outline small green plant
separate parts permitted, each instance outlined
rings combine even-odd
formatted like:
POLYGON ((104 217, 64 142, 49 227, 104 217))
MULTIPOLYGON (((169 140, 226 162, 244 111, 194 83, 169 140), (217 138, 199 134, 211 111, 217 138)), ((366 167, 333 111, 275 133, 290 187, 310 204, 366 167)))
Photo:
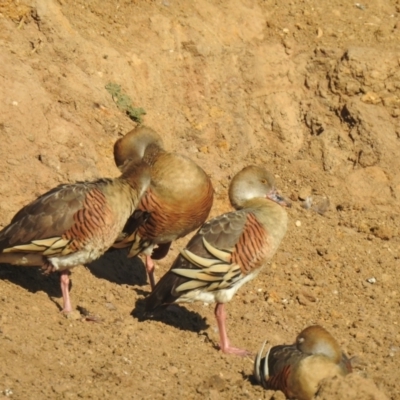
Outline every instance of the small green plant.
POLYGON ((137 108, 132 106, 132 101, 128 95, 122 92, 121 86, 117 84, 113 83, 108 83, 105 87, 106 89, 111 95, 118 108, 126 113, 130 119, 140 124, 142 123, 142 116, 146 114, 146 111, 142 108, 137 108))

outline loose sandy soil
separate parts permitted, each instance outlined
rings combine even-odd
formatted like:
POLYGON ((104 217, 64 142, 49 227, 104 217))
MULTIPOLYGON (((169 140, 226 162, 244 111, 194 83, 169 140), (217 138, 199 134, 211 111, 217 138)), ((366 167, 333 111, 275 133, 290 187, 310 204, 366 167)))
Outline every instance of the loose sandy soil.
MULTIPOLYGON (((144 123, 162 134, 167 148, 189 156, 210 174, 217 194, 211 216, 230 210, 226 192, 231 177, 246 164, 266 165, 276 176, 278 189, 293 200, 288 233, 272 262, 256 280, 243 287, 227 307, 229 333, 234 344, 255 352, 266 338, 272 345, 292 342, 299 331, 309 324, 322 323, 339 341, 349 356, 355 356, 355 373, 346 378, 324 382, 317 399, 400 399, 400 294, 399 290, 400 244, 400 0, 371 0, 362 4, 335 0, 252 1, 248 0, 217 1, 5 0, 0 3, 0 227, 4 227, 23 205, 59 183, 118 175, 112 156, 113 142, 136 125, 117 106, 104 86, 116 82, 132 100, 132 106, 145 108, 144 123)), ((29 399, 283 399, 283 394, 263 390, 252 378, 252 359, 224 355, 217 351, 218 335, 212 307, 200 303, 169 310, 153 321, 143 319, 143 300, 150 291, 141 259, 127 260, 123 251, 110 253, 92 265, 76 267, 72 274, 72 302, 98 316, 99 322, 86 322, 74 315, 69 320, 59 313, 61 297, 57 274, 46 278, 36 269, 0 266, 0 398, 29 399)), ((157 277, 166 271, 188 237, 175 243, 168 256, 157 264, 157 277)))

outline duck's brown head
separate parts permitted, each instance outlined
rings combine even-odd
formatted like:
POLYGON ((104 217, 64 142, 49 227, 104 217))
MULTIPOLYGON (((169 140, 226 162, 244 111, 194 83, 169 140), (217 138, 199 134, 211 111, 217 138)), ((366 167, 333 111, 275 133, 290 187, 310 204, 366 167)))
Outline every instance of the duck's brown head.
POLYGON ((151 164, 151 158, 154 157, 154 154, 163 151, 163 142, 159 134, 158 134, 150 128, 144 126, 140 126, 127 133, 125 136, 117 140, 114 145, 114 159, 117 166, 120 170, 123 168, 124 164, 132 162, 134 164, 144 160, 151 164))

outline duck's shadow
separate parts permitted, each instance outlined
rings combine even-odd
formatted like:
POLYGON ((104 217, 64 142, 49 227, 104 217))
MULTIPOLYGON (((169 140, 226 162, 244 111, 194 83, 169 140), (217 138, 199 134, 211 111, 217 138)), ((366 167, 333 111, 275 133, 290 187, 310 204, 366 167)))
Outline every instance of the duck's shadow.
POLYGON ((129 249, 109 249, 103 256, 89 264, 87 266, 91 273, 98 278, 105 279, 109 281, 120 285, 122 284, 142 286, 147 284, 147 274, 142 260, 138 257, 129 258, 127 257, 129 249))
POLYGON ((184 307, 175 304, 170 306, 164 307, 150 314, 145 312, 145 303, 146 299, 137 299, 134 310, 132 311, 131 315, 139 321, 150 320, 154 320, 179 329, 199 333, 207 329, 209 326, 206 321, 206 319, 196 312, 188 310, 184 307))
MULTIPOLYGON (((143 263, 138 257, 132 258, 127 258, 128 249, 118 249, 109 251, 97 260, 86 266, 94 276, 119 284, 135 285, 142 286, 147 284, 147 277, 145 268, 143 263)), ((60 285, 60 275, 57 273, 52 273, 48 275, 44 275, 39 267, 32 267, 14 266, 7 264, 0 264, 0 279, 8 281, 23 288, 32 293, 42 291, 46 293, 50 300, 54 302, 53 297, 58 298, 62 297, 60 285)), ((73 286, 74 274, 72 269, 70 284, 70 290, 73 286)), ((73 290, 71 293, 73 297, 73 290)))
POLYGON ((7 264, 0 264, 0 279, 3 280, 8 281, 23 288, 32 293, 35 293, 39 291, 43 291, 50 297, 61 297, 60 280, 60 275, 56 273, 45 275, 41 272, 40 268, 32 267, 14 266, 7 264))

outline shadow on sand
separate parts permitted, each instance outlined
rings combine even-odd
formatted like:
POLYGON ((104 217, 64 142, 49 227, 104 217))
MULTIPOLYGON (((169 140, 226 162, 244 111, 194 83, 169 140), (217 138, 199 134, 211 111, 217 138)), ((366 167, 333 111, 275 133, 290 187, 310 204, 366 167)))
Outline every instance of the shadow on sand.
MULTIPOLYGON (((138 257, 132 258, 127 258, 128 249, 114 250, 109 251, 97 260, 86 266, 95 277, 105 279, 118 284, 122 284, 143 286, 147 284, 147 276, 143 262, 138 257)), ((59 304, 52 298, 62 298, 60 284, 60 275, 57 273, 52 273, 48 275, 43 274, 40 267, 30 267, 14 266, 7 264, 0 264, 0 279, 8 281, 23 288, 32 293, 40 291, 44 291, 51 300, 60 308, 59 304)), ((73 271, 71 277, 70 290, 73 286, 73 271)))
POLYGON ((145 303, 146 299, 138 299, 136 302, 135 307, 131 314, 132 316, 140 321, 149 320, 155 320, 179 329, 198 333, 208 328, 210 326, 206 323, 206 319, 196 312, 188 310, 184 307, 177 305, 176 304, 160 308, 159 310, 155 311, 150 314, 145 312, 145 303))
POLYGON ((135 285, 142 286, 147 284, 147 274, 143 263, 139 257, 129 258, 127 257, 128 249, 109 249, 103 256, 89 264, 87 266, 93 275, 99 278, 105 279, 111 282, 119 284, 135 285))

